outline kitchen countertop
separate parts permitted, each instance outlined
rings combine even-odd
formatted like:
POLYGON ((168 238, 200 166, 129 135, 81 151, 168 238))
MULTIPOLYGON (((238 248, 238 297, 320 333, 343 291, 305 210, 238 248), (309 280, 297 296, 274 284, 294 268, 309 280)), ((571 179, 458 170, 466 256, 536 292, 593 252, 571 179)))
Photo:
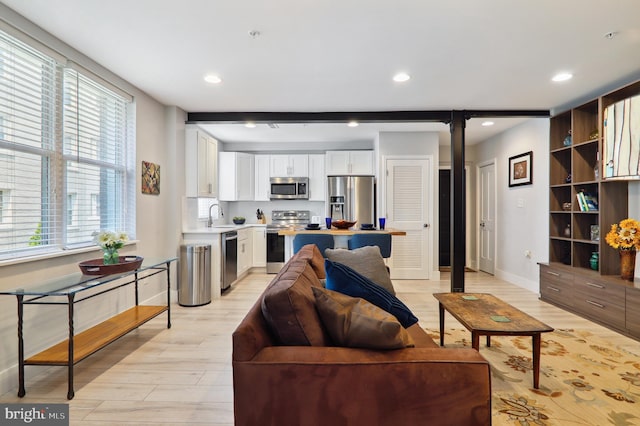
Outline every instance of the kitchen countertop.
POLYGON ((183 234, 221 234, 226 232, 233 231, 255 227, 266 227, 266 224, 256 223, 246 223, 241 225, 229 224, 215 225, 209 228, 210 227, 187 228, 182 231, 183 234))
POLYGON ((337 236, 347 236, 356 234, 377 233, 382 233, 400 236, 405 236, 407 232, 400 230, 388 228, 384 230, 371 230, 349 229, 345 230, 335 229, 326 230, 328 229, 309 230, 302 228, 297 229, 293 228, 279 230, 278 235, 289 236, 300 234, 327 234, 337 236))

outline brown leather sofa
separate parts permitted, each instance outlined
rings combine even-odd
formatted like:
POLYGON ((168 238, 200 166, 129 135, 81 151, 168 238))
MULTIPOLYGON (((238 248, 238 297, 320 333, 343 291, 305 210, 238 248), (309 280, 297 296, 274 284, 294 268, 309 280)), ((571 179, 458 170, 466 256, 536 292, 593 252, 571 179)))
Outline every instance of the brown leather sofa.
POLYGON ((314 307, 314 297, 310 286, 322 286, 320 279, 324 277, 324 265, 322 256, 313 244, 302 248, 281 270, 233 333, 233 361, 234 413, 236 426, 325 426, 354 425, 358 426, 437 425, 491 425, 491 403, 490 370, 488 362, 475 350, 458 348, 452 349, 440 348, 417 323, 407 329, 416 346, 391 350, 376 350, 330 346, 314 307), (283 346, 279 344, 285 333, 310 339, 312 345, 283 346), (285 321, 272 318, 268 311, 291 309, 293 316, 285 321), (274 291, 286 292, 286 296, 276 300, 270 298, 274 291))

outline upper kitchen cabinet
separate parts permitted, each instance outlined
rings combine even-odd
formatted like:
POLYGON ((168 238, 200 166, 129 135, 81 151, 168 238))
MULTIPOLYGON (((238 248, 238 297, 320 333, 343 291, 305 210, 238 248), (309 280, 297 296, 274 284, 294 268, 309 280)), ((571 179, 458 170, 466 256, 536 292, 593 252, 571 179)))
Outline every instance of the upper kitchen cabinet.
POLYGON ((269 195, 270 191, 270 155, 254 155, 255 169, 255 185, 254 183, 255 193, 254 197, 255 201, 269 201, 270 199, 269 195))
POLYGON ((186 182, 185 195, 188 197, 217 197, 218 193, 218 163, 218 141, 196 126, 187 126, 185 133, 185 184, 186 182))
POLYGON ((270 155, 270 177, 309 177, 308 155, 299 154, 297 155, 270 155))
POLYGON ((321 154, 312 154, 308 156, 309 160, 309 201, 325 201, 326 182, 325 165, 325 155, 321 154))
POLYGON ((374 175, 373 151, 326 151, 325 163, 326 175, 374 175))
POLYGON ((219 187, 219 199, 223 201, 246 201, 254 199, 254 156, 250 154, 238 152, 220 152, 219 155, 220 160, 219 169, 220 189, 219 187))

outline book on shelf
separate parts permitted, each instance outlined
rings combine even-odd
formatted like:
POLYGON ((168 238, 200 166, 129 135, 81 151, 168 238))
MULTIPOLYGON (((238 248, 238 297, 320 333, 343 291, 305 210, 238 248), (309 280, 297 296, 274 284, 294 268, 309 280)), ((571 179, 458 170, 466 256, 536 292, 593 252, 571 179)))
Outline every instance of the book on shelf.
POLYGON ((592 195, 587 193, 585 196, 586 201, 587 205, 589 211, 597 211, 598 209, 598 202, 596 197, 592 195))
POLYGON ((597 197, 590 193, 583 190, 576 194, 576 195, 580 209, 580 211, 584 212, 593 211, 598 211, 598 202, 597 197))
POLYGON ((588 208, 586 204, 586 200, 584 196, 583 192, 578 192, 576 195, 577 200, 580 211, 583 212, 588 211, 588 208))

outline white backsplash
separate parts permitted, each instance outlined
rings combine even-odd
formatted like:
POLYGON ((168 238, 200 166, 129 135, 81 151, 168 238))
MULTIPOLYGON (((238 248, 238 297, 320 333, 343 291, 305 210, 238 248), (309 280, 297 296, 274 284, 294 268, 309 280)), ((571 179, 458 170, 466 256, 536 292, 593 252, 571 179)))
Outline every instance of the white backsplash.
MULTIPOLYGON (((264 213, 267 223, 271 223, 271 214, 273 210, 310 210, 310 216, 319 216, 323 219, 326 215, 325 206, 325 202, 319 201, 285 200, 279 200, 275 201, 253 201, 219 202, 224 212, 224 217, 214 220, 214 225, 231 224, 233 216, 242 216, 246 218, 246 223, 259 223, 256 213, 258 208, 264 213)), ((194 229, 206 227, 207 223, 207 218, 198 219, 198 203, 196 198, 183 198, 183 229, 194 229)))
POLYGON ((278 200, 276 201, 241 201, 228 203, 228 210, 230 215, 228 219, 230 221, 233 216, 244 216, 248 223, 258 223, 256 213, 257 209, 262 210, 268 223, 271 223, 271 214, 273 210, 309 210, 311 216, 318 215, 325 217, 325 203, 318 201, 284 200, 278 200))

